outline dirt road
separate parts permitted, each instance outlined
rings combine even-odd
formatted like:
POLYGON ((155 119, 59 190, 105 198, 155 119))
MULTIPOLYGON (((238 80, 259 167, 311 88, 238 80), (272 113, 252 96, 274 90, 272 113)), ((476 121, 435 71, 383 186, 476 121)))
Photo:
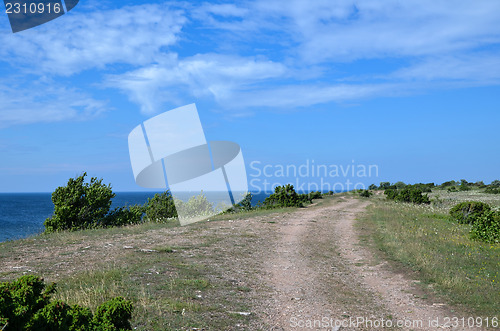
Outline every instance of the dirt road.
POLYGON ((376 258, 365 244, 361 244, 355 225, 356 218, 362 214, 369 203, 365 200, 344 197, 335 201, 326 202, 319 206, 313 206, 290 214, 279 223, 277 238, 265 258, 264 279, 271 284, 272 290, 271 295, 264 305, 264 317, 274 330, 304 330, 319 329, 340 330, 383 329, 376 326, 397 326, 406 330, 425 330, 446 329, 446 322, 454 316, 443 303, 425 301, 419 298, 421 291, 414 280, 402 273, 397 273, 387 266, 387 262, 376 258))
MULTIPOLYGON (((199 223, 184 227, 141 227, 119 228, 97 232, 73 232, 9 243, 0 254, 0 274, 11 279, 27 273, 41 274, 48 280, 64 283, 75 277, 113 268, 121 277, 116 286, 116 292, 121 295, 124 291, 137 298, 137 311, 150 314, 147 319, 136 323, 140 330, 190 329, 184 319, 205 327, 196 329, 225 330, 371 330, 383 329, 424 330, 444 329, 454 316, 445 304, 434 299, 420 299, 426 296, 408 271, 397 271, 373 251, 370 241, 359 235, 364 223, 355 220, 363 214, 370 203, 369 199, 357 199, 350 196, 336 196, 318 201, 310 206, 285 212, 259 211, 245 215, 228 214, 213 221, 199 223), (174 284, 186 284, 186 276, 201 278, 208 286, 196 289, 193 294, 189 288, 181 288, 176 293, 174 284), (172 319, 178 318, 178 312, 172 307, 173 297, 184 304, 181 317, 174 328, 167 327, 172 319), (170 284, 170 292, 165 293, 165 283, 170 284), (155 324, 147 324, 154 318, 160 320, 155 324), (161 290, 145 291, 154 287, 161 290), (197 270, 195 277, 191 270, 197 270)), ((84 297, 97 285, 89 283, 88 288, 81 286, 67 291, 68 299, 77 296, 84 297)))

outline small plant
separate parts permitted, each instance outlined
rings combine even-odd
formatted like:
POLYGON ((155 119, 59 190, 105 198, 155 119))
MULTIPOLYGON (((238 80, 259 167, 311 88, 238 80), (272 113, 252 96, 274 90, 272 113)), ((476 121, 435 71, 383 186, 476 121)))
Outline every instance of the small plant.
POLYGON ((303 200, 295 190, 293 185, 288 184, 285 186, 279 186, 275 187, 274 193, 265 199, 263 204, 266 208, 287 207, 303 207, 303 200))
POLYGON ((411 186, 400 190, 394 189, 388 189, 384 191, 384 193, 388 199, 400 202, 403 202, 419 204, 430 204, 430 200, 427 194, 424 195, 421 189, 412 187, 411 186))
POLYGON ((473 224, 480 217, 486 212, 490 212, 491 208, 488 204, 478 201, 465 201, 467 202, 462 202, 456 205, 450 209, 450 216, 452 220, 462 224, 473 224))
POLYGON ((214 207, 210 201, 206 197, 203 192, 196 196, 191 196, 187 202, 184 202, 180 200, 176 200, 175 203, 178 209, 178 213, 186 217, 191 217, 208 216, 214 213, 214 207))
POLYGON ((370 191, 366 190, 360 190, 359 195, 360 197, 364 197, 368 198, 373 194, 370 191))
POLYGON ((484 192, 486 193, 493 194, 500 194, 500 188, 499 188, 495 186, 490 186, 486 187, 486 188, 484 192))
POLYGON ((46 233, 67 230, 74 230, 90 228, 94 227, 100 224, 110 209, 111 203, 111 199, 116 195, 112 192, 111 185, 102 184, 102 179, 92 177, 89 183, 85 183, 86 171, 81 176, 69 179, 66 186, 59 187, 52 193, 52 201, 54 204, 54 212, 53 216, 45 220, 44 224, 46 233))
POLYGON ((106 302, 97 308, 96 316, 92 315, 90 309, 76 305, 71 306, 61 301, 49 301, 57 286, 53 283, 47 287, 42 278, 32 275, 23 276, 12 282, 0 283, 0 322, 4 327, 0 330, 8 331, 12 330, 47 331, 86 331, 99 330, 106 331, 131 330, 130 321, 133 308, 131 302, 119 297, 106 302))
POLYGON ((152 198, 148 198, 148 200, 144 206, 145 217, 148 221, 157 222, 161 222, 167 219, 173 218, 177 217, 177 213, 172 195, 168 190, 160 194, 155 194, 152 198))
POLYGON ((100 226, 105 227, 121 226, 141 223, 145 212, 145 207, 138 205, 133 205, 126 207, 118 207, 105 216, 100 225, 100 226))
POLYGON ((486 210, 481 216, 477 217, 476 221, 473 223, 472 228, 470 233, 471 239, 485 242, 490 243, 500 243, 500 214, 490 210, 486 210))
POLYGON ((314 199, 322 199, 322 195, 321 192, 317 191, 315 191, 311 192, 302 194, 299 194, 299 200, 303 203, 307 203, 311 204, 314 199))

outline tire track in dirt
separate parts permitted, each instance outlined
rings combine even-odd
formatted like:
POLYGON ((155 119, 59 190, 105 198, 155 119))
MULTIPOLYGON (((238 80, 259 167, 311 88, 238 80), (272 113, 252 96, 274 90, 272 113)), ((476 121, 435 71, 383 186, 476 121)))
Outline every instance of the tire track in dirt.
POLYGON ((453 329, 442 325, 446 318, 459 317, 452 313, 444 304, 427 302, 417 297, 416 282, 404 274, 398 273, 388 268, 386 260, 376 263, 372 252, 361 244, 355 226, 356 218, 361 215, 369 204, 366 200, 342 197, 325 203, 320 206, 312 206, 290 214, 279 224, 276 242, 264 258, 264 279, 272 289, 264 309, 267 321, 272 330, 309 330, 313 329, 346 330, 376 329, 366 324, 357 325, 346 324, 342 327, 335 327, 334 320, 345 321, 362 317, 373 322, 390 319, 394 324, 398 321, 409 323, 399 329, 408 330, 422 330, 453 329), (310 325, 315 321, 324 321, 326 317, 331 322, 324 324, 310 325), (439 325, 429 324, 429 320, 440 320, 439 325), (299 328, 299 321, 303 322, 299 328))

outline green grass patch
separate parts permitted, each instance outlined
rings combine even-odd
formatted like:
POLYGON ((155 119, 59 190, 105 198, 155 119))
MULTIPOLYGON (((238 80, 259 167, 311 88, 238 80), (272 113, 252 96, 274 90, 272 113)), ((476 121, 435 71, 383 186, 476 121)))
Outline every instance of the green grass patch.
POLYGON ((401 263, 416 271, 420 278, 427 284, 432 284, 439 294, 444 295, 449 303, 466 312, 472 313, 478 316, 490 317, 498 316, 498 304, 500 297, 500 244, 494 245, 476 242, 469 239, 470 225, 459 224, 450 221, 445 209, 441 212, 430 206, 423 207, 406 204, 400 204, 380 201, 371 207, 361 223, 372 229, 373 237, 376 245, 392 259, 401 263))

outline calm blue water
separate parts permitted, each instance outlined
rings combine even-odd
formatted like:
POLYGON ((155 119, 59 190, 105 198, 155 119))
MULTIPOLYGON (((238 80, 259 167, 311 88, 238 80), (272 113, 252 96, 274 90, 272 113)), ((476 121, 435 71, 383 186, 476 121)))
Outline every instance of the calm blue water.
MULTIPOLYGON (((18 239, 27 237, 31 235, 41 233, 44 229, 43 224, 44 220, 52 215, 53 211, 53 205, 51 199, 51 193, 0 193, 0 242, 8 240, 18 239)), ((154 196, 155 192, 117 192, 112 204, 112 208, 126 205, 143 204, 147 201, 147 199, 154 196)), ((261 193, 253 196, 252 203, 255 204, 259 201, 263 201, 269 194, 265 193, 261 193)))

